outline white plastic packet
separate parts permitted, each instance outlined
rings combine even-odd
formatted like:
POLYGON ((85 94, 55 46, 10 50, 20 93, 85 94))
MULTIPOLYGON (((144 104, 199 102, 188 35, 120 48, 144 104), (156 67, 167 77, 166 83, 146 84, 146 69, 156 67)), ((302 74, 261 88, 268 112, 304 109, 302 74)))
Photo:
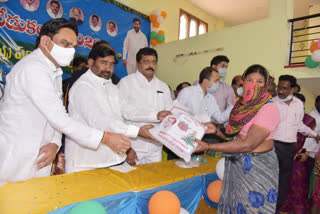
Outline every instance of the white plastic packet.
POLYGON ((205 127, 197 120, 192 116, 191 110, 185 107, 178 103, 176 103, 171 110, 172 114, 164 118, 160 125, 150 130, 151 134, 168 148, 172 151, 178 156, 182 158, 187 162, 189 162, 192 154, 196 148, 198 144, 193 140, 194 138, 201 139, 205 133, 205 127))

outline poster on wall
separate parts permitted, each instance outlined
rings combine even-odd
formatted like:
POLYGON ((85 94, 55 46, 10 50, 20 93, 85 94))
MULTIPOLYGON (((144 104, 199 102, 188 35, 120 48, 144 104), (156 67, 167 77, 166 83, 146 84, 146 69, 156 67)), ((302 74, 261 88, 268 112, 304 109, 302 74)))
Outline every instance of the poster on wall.
MULTIPOLYGON (((19 60, 28 54, 33 50, 36 39, 40 31, 41 26, 47 21, 54 18, 65 18, 77 24, 79 32, 78 37, 78 45, 76 49, 76 55, 87 57, 93 45, 96 41, 103 40, 109 42, 115 52, 118 62, 115 66, 114 73, 120 78, 127 76, 127 70, 123 62, 124 42, 128 32, 135 30, 133 20, 140 19, 140 31, 146 38, 147 46, 149 44, 150 22, 147 16, 116 1, 112 0, 50 0, 10 0, 6 1, 0 0, 0 69, 2 80, 5 80, 4 75, 10 72, 11 67, 19 60)), ((71 75, 71 66, 64 69, 64 79, 71 75)))

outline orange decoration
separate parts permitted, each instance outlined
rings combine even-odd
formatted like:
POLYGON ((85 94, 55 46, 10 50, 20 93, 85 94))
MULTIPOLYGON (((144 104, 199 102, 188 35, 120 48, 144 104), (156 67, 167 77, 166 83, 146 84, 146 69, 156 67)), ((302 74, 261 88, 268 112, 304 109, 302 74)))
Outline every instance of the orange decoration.
POLYGON ((156 38, 152 38, 154 39, 150 39, 152 40, 150 41, 152 46, 156 46, 158 43, 159 45, 159 43, 156 38))
POLYGON ((167 13, 165 11, 161 11, 161 14, 160 15, 165 19, 167 17, 167 13))
POLYGON ((212 182, 208 185, 207 192, 207 194, 210 200, 214 202, 215 203, 219 203, 220 196, 221 194, 223 181, 221 180, 216 180, 212 182))
POLYGON ((149 17, 149 19, 152 23, 157 21, 157 16, 155 14, 151 14, 149 17))
POLYGON ((313 42, 315 43, 312 43, 310 47, 310 51, 313 52, 318 49, 319 49, 318 44, 318 42, 313 42))
POLYGON ((156 22, 152 22, 152 26, 155 28, 159 28, 160 24, 161 23, 159 23, 155 21, 156 22))
POLYGON ((157 34, 161 34, 165 35, 165 32, 163 30, 159 30, 157 34))
POLYGON ((149 202, 148 209, 150 214, 179 214, 180 212, 181 207, 180 202, 177 196, 173 193, 170 191, 164 190, 156 193, 152 196, 149 202))

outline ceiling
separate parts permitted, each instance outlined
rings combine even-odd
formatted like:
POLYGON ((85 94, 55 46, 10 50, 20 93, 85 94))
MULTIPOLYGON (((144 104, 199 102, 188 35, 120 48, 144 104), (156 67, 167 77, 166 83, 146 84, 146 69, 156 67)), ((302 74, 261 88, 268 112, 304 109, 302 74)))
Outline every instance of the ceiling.
MULTIPOLYGON (((269 16, 269 0, 187 0, 191 3, 212 15, 218 18, 223 19, 226 25, 230 26, 248 23, 257 20, 265 18, 269 16)), ((320 4, 320 0, 294 0, 295 8, 295 17, 306 15, 308 7, 313 5, 320 4)))
POLYGON ((269 13, 269 0, 188 0, 193 4, 198 7, 206 11, 210 14, 221 19, 223 19, 226 24, 230 26, 247 23, 256 20, 262 19, 267 17, 269 13))

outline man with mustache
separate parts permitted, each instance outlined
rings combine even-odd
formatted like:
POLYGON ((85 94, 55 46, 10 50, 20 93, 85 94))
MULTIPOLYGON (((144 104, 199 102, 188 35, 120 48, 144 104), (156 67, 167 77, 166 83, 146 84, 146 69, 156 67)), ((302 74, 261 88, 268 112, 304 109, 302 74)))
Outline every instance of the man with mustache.
POLYGON ((304 135, 314 138, 318 141, 320 140, 320 136, 315 132, 304 124, 302 120, 304 115, 304 110, 303 103, 297 98, 293 96, 294 88, 297 83, 295 77, 290 75, 283 75, 279 77, 278 88, 278 96, 274 97, 273 101, 277 106, 280 112, 280 123, 277 128, 274 137, 274 144, 279 164, 279 185, 277 203, 277 208, 276 213, 279 213, 281 207, 285 201, 288 193, 291 174, 293 164, 294 156, 296 152, 297 132, 299 132, 304 135))
POLYGON ((50 3, 49 8, 47 8, 48 15, 52 18, 58 18, 62 17, 62 13, 59 13, 60 9, 60 5, 59 1, 55 0, 52 0, 50 3))
MULTIPOLYGON (((113 132, 122 134, 132 138, 139 136, 149 139, 154 139, 148 130, 154 126, 148 125, 140 127, 132 125, 127 125, 123 120, 120 111, 119 89, 111 82, 111 77, 113 73, 115 60, 115 53, 110 49, 104 46, 99 45, 94 47, 89 54, 88 64, 89 68, 73 85, 69 93, 69 115, 73 118, 92 127, 103 130, 107 129, 113 132)), ((109 167, 124 162, 126 158, 126 154, 119 154, 110 147, 106 145, 101 145, 95 149, 89 148, 82 144, 77 142, 67 137, 65 145, 66 171, 68 173, 78 171, 88 170, 98 168, 109 167)))
MULTIPOLYGON (((172 101, 168 85, 157 78, 154 73, 157 67, 158 56, 156 51, 151 48, 142 48, 137 53, 136 58, 137 72, 121 79, 118 85, 120 89, 121 105, 121 111, 122 115, 128 123, 139 126, 142 126, 148 123, 156 124, 163 120, 171 112, 167 110, 172 108, 172 101)), ((146 140, 139 138, 132 140, 131 148, 128 153, 127 162, 131 164, 141 164, 161 161, 162 157, 162 145, 151 140, 146 140)))

